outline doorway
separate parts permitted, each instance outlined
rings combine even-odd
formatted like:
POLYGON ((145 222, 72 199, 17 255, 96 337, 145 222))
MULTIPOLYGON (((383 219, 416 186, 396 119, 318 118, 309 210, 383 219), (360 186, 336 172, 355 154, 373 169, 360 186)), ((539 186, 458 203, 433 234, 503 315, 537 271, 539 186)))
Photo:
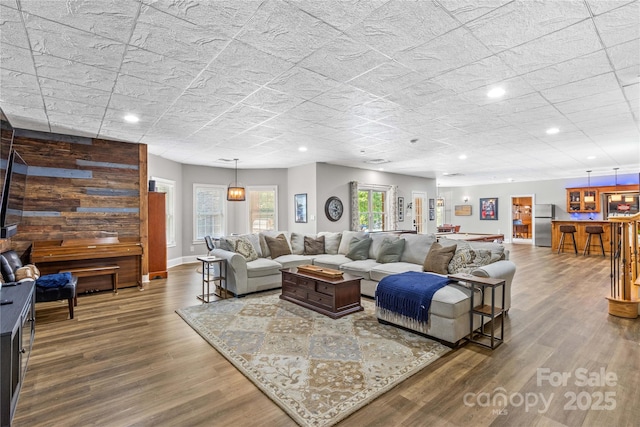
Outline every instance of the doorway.
POLYGON ((511 239, 513 243, 533 244, 533 226, 532 222, 533 208, 533 196, 529 195, 524 195, 522 196, 512 196, 511 199, 512 212, 511 231, 511 239))
POLYGON ((418 234, 422 234, 427 233, 427 218, 425 206, 427 196, 425 192, 412 191, 413 215, 413 228, 418 234))

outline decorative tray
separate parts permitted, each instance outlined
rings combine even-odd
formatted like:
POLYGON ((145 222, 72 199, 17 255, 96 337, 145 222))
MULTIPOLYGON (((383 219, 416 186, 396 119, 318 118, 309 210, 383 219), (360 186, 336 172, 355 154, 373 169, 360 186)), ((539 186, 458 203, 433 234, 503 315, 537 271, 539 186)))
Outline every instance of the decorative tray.
POLYGON ((339 278, 343 277, 343 272, 338 270, 326 268, 321 267, 312 265, 301 265, 297 267, 298 272, 312 274, 330 278, 339 278))

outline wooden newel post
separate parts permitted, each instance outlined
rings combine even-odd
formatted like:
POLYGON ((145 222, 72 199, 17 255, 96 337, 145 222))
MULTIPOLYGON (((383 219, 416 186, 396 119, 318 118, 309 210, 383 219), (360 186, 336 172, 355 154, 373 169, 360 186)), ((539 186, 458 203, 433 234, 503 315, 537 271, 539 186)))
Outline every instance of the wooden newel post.
POLYGON ((640 245, 639 241, 640 213, 629 217, 616 217, 610 218, 611 224, 611 295, 607 298, 609 302, 609 314, 625 318, 638 318, 638 305, 640 301, 638 297, 638 292, 640 285, 640 280, 638 276, 640 259, 638 253, 640 245))

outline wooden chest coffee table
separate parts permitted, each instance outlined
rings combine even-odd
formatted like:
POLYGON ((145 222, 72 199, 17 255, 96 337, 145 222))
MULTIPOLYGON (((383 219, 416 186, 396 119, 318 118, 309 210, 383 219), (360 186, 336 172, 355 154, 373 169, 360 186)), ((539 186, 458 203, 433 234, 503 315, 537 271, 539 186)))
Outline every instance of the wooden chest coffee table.
POLYGON ((282 293, 279 298, 289 301, 335 319, 349 314, 364 310, 360 303, 361 291, 361 277, 344 273, 342 277, 335 279, 299 272, 297 267, 282 269, 282 293))

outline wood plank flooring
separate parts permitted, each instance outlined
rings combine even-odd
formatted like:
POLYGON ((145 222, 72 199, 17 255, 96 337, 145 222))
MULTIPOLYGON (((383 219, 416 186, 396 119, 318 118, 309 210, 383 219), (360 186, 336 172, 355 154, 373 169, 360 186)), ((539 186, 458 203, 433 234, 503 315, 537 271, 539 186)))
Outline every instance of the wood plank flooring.
MULTIPOLYGON (((505 321, 505 343, 493 351, 469 344, 459 347, 340 423, 339 426, 501 426, 524 425, 551 426, 628 426, 640 423, 640 319, 631 320, 608 316, 606 296, 609 291, 609 260, 601 257, 553 253, 549 248, 507 244, 518 270, 512 288, 512 307, 505 321), (615 385, 581 385, 580 374, 599 375, 601 369, 618 377, 615 385), (567 372, 570 376, 564 385, 551 382, 538 375, 538 369, 546 369, 550 379, 567 372), (505 396, 510 403, 502 407, 500 397, 505 396)), ((297 425, 277 406, 198 335, 174 311, 178 308, 199 304, 200 277, 194 264, 171 268, 168 279, 153 280, 143 292, 135 288, 121 289, 118 295, 107 292, 79 297, 74 320, 68 320, 67 301, 37 304, 35 342, 13 426, 293 426, 297 425)))

